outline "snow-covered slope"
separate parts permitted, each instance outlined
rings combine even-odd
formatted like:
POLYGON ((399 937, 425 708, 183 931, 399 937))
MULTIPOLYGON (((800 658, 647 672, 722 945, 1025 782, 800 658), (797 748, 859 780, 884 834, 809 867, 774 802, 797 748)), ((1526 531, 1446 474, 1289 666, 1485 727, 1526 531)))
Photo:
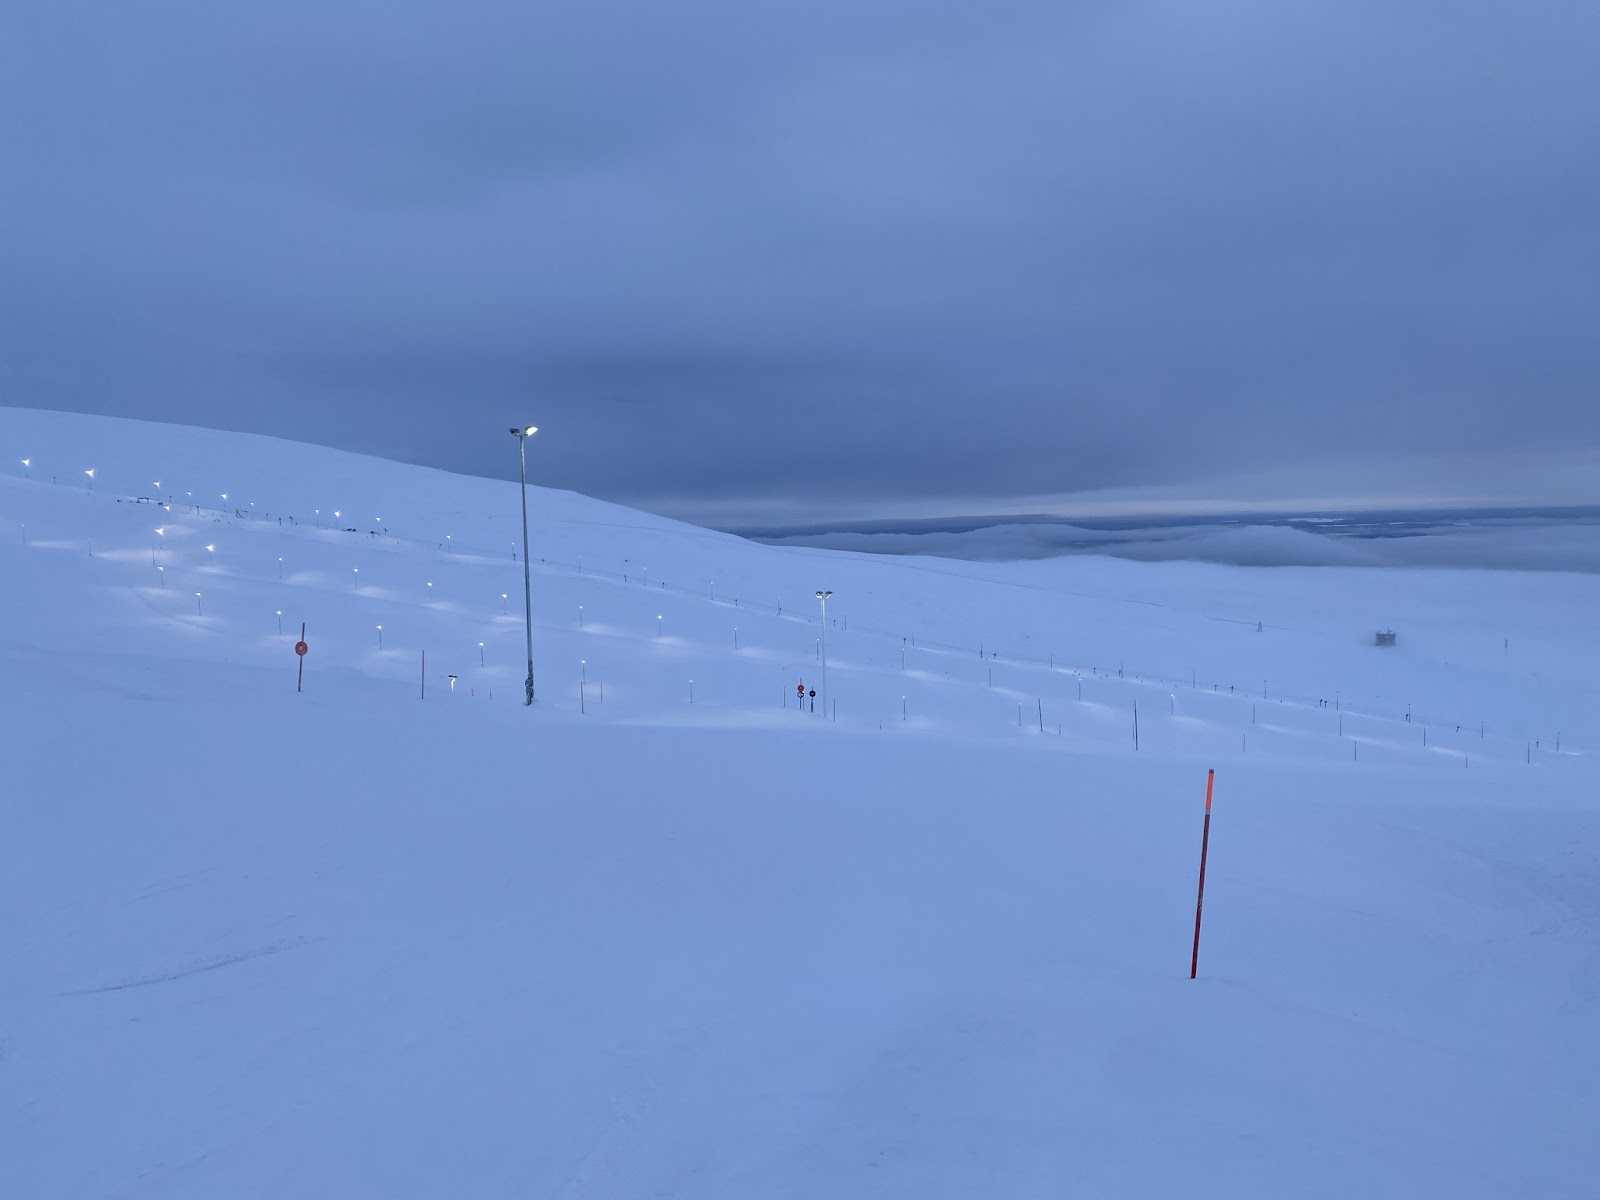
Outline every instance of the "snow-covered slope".
POLYGON ((1266 570, 1084 559, 979 564, 764 547, 559 491, 531 493, 538 706, 525 710, 516 488, 254 436, 0 408, 0 726, 6 736, 0 1010, 0 1194, 8 1196, 653 1196, 1592 1195, 1600 1050, 1600 844, 1595 576, 1328 568, 1266 570), (1202 790, 1207 767, 1218 776, 1200 980, 1187 980, 1202 790), (814 714, 794 708, 795 682, 821 687, 816 588, 831 588, 826 692, 814 714), (306 623, 305 692, 291 648, 306 623), (1371 631, 1393 625, 1400 645, 1377 651, 1371 631))

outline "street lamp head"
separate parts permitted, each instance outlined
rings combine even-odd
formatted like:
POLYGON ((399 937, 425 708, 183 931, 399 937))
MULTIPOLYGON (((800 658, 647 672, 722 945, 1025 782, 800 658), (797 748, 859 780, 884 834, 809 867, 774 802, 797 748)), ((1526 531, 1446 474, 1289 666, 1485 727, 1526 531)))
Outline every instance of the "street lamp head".
POLYGON ((520 427, 512 427, 510 430, 511 435, 520 439, 524 439, 535 435, 538 431, 538 427, 534 425, 529 425, 520 427))
POLYGON ((815 592, 816 598, 823 600, 830 597, 834 593, 830 590, 822 590, 820 589, 815 592))

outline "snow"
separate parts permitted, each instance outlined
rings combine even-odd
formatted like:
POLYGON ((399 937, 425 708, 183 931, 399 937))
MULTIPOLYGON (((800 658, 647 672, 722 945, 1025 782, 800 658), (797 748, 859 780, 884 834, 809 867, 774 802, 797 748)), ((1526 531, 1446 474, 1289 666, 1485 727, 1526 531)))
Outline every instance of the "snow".
MULTIPOLYGON (((1592 1128, 1600 1091, 1600 821, 1595 763, 1598 577, 1576 574, 1340 567, 1266 569, 1089 558, 976 563, 761 546, 559 491, 532 492, 538 706, 524 710, 516 488, 267 438, 0 407, 1 726, 7 731, 0 1034, 0 1194, 19 1197, 516 1196, 1591 1196, 1600 1153, 1592 1128), (1218 771, 1199 980, 1186 978, 1205 770, 1218 771), (828 679, 838 721, 794 710, 795 679, 818 680, 816 587, 831 587, 828 679), (311 649, 298 695, 292 645, 304 620, 311 649), (1372 630, 1393 625, 1399 646, 1376 650, 1372 630)), ((559 442, 534 440, 530 471, 559 442)))

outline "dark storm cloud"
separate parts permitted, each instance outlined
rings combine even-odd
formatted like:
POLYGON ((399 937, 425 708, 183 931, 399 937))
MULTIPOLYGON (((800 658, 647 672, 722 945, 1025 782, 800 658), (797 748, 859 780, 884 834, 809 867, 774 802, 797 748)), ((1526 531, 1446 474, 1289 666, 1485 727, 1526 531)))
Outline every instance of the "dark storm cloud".
POLYGON ((690 3, 679 4, 54 4, 7 10, 0 84, 6 117, 0 355, 3 400, 281 433, 476 472, 502 474, 510 459, 495 431, 526 414, 544 425, 538 473, 547 482, 688 512, 936 505, 960 511, 1102 488, 1213 491, 1253 475, 1330 493, 1477 495, 1485 457, 1520 467, 1508 489, 1536 500, 1561 471, 1586 486, 1600 450, 1600 300, 1599 19, 1593 6, 1384 3, 690 3))

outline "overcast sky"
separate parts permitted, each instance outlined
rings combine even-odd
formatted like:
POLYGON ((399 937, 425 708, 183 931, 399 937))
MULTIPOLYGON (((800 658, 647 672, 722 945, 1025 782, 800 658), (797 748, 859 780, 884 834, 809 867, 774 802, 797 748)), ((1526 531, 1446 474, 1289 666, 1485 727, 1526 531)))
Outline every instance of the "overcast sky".
POLYGON ((0 402, 172 420, 286 435, 486 475, 515 471, 507 425, 526 418, 543 426, 532 460, 539 481, 724 523, 945 512, 1081 510, 1138 498, 1164 504, 1470 498, 1600 501, 1600 5, 1576 2, 923 0, 603 0, 87 3, 18 1, 0 15, 0 402))

